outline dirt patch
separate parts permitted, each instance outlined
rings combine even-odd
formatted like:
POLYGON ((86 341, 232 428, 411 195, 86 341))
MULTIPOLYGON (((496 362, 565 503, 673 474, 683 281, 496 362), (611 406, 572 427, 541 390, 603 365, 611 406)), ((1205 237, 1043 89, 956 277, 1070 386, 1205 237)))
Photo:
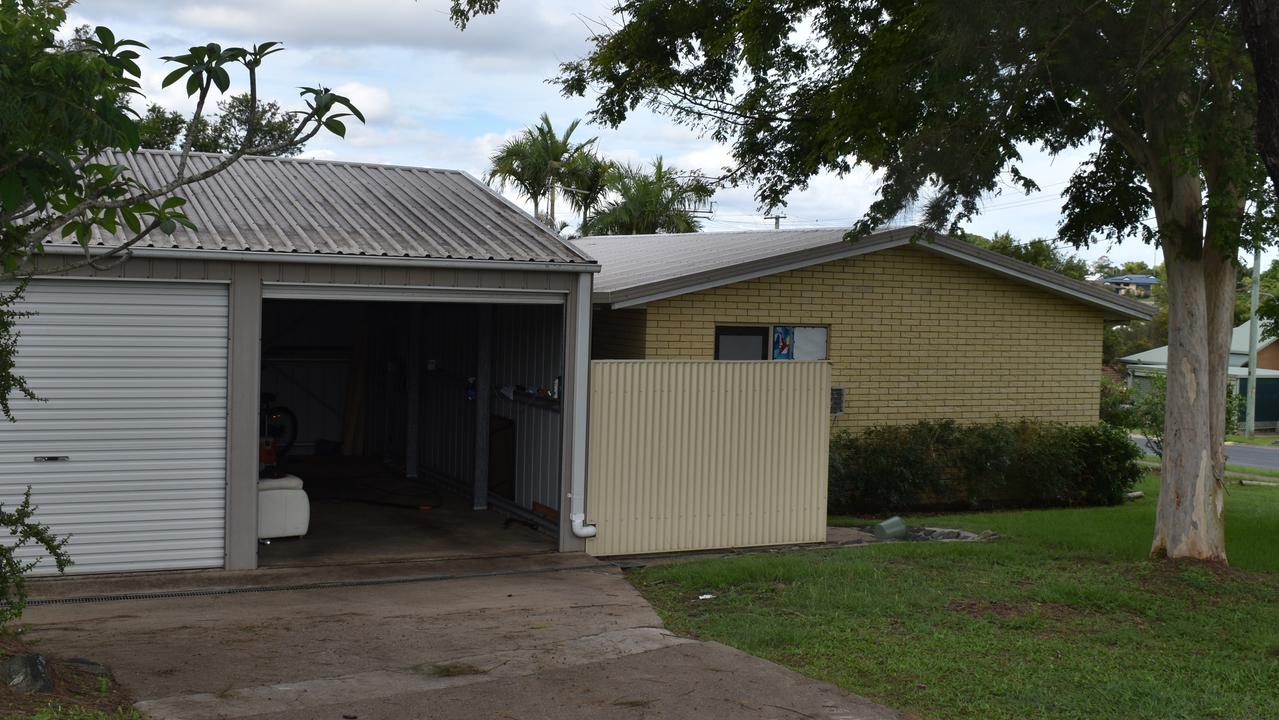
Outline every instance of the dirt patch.
POLYGON ((1024 613, 1024 610, 1011 603, 999 601, 953 600, 947 604, 946 608, 951 611, 961 613, 980 618, 994 616, 1005 618, 1018 616, 1024 613))
MULTIPOLYGON (((115 713, 130 708, 136 699, 109 674, 99 674, 91 665, 42 653, 45 657, 53 687, 51 692, 22 693, 0 684, 0 717, 30 717, 48 706, 60 706, 64 709, 75 708, 106 713, 115 713)), ((20 636, 10 633, 0 633, 0 657, 34 654, 38 652, 20 636)))
POLYGON ((995 617, 1004 618, 1017 618, 1032 614, 1038 614, 1053 621, 1064 622, 1082 615, 1081 609, 1073 606, 1055 603, 994 601, 964 600, 953 600, 947 604, 946 608, 951 611, 965 614, 979 618, 995 617))

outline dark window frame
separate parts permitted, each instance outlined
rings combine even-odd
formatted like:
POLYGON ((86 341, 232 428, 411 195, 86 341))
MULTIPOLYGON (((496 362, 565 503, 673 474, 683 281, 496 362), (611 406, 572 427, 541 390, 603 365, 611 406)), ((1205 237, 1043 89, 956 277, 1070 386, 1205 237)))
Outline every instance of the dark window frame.
POLYGON ((772 325, 715 325, 714 360, 721 360, 721 340, 722 336, 743 337, 757 337, 761 339, 761 356, 757 360, 770 360, 772 352, 772 325))

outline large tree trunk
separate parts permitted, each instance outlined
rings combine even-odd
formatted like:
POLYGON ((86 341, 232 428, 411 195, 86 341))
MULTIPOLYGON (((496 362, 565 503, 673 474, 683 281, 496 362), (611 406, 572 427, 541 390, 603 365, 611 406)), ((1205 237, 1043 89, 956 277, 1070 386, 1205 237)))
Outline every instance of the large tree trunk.
POLYGON ((1274 186, 1279 192, 1279 3, 1272 0, 1244 0, 1241 4, 1244 35, 1253 63, 1258 95, 1258 113, 1256 117, 1256 144, 1274 186))
POLYGON ((1224 448, 1229 381, 1228 371, 1231 339, 1234 323, 1235 291, 1237 273, 1233 258, 1217 250, 1211 226, 1204 256, 1205 288, 1207 305, 1207 324, 1209 395, 1210 447, 1213 461, 1213 475, 1219 489, 1224 485, 1225 463, 1224 448))
POLYGON ((1212 345, 1221 340, 1222 287, 1227 275, 1233 278, 1233 266, 1228 273, 1222 269, 1221 257, 1211 251, 1205 252, 1198 178, 1183 177, 1173 182, 1167 206, 1155 206, 1163 244, 1168 283, 1169 340, 1161 484, 1152 554, 1157 557, 1188 558, 1226 562, 1223 518, 1224 498, 1217 467, 1224 429, 1213 407, 1218 401, 1224 414, 1225 358, 1213 361, 1212 345))

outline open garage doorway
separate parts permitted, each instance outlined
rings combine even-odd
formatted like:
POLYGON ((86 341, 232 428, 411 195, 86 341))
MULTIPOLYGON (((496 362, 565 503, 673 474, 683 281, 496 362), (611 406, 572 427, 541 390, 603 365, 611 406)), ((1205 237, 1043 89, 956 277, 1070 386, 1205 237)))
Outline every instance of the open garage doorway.
POLYGON ((562 305, 489 304, 292 299, 263 300, 261 351, 261 477, 258 494, 259 566, 281 566, 525 554, 555 551, 559 526, 563 445, 564 311, 562 305))

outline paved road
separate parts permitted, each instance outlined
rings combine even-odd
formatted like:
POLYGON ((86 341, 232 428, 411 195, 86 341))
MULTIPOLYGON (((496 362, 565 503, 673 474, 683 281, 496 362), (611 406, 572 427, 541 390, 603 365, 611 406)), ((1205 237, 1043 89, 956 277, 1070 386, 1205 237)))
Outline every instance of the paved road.
MULTIPOLYGON (((1279 469, 1279 446, 1272 447, 1235 444, 1226 446, 1226 455, 1228 464, 1260 468, 1279 469)), ((1139 435, 1134 435, 1133 439, 1139 446, 1149 451, 1145 443, 1145 438, 1139 435)))

